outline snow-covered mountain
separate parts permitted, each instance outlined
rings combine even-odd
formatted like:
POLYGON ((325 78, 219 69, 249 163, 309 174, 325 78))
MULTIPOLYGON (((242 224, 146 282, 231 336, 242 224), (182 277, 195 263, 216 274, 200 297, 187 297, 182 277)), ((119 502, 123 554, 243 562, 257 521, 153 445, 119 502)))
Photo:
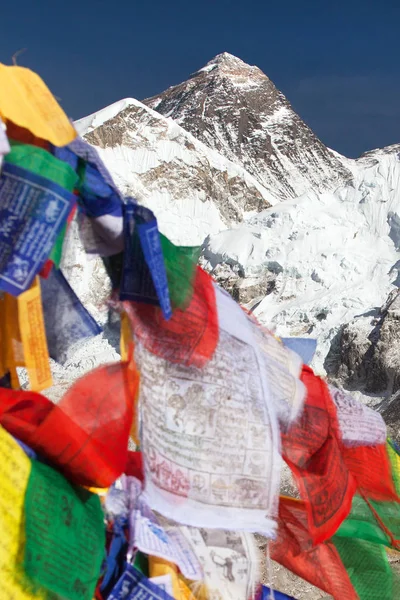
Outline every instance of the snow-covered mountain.
MULTIPOLYGON (((194 245, 204 242, 203 263, 236 298, 251 309, 262 322, 282 335, 303 335, 317 338, 319 343, 314 366, 320 373, 335 371, 330 366, 336 357, 346 363, 346 334, 342 345, 340 334, 348 327, 369 336, 374 326, 377 307, 381 307, 400 283, 400 145, 369 152, 356 160, 350 160, 326 148, 293 111, 285 98, 262 72, 227 54, 215 58, 187 81, 146 102, 149 106, 132 99, 123 100, 75 123, 79 133, 95 146, 123 192, 134 196, 154 210, 164 233, 176 243, 194 245)), ((86 263, 78 273, 76 265, 86 260, 74 240, 69 270, 71 282, 87 305, 96 307, 100 270, 86 263), (90 280, 91 271, 97 275, 93 286, 90 280)))
POLYGON ((210 237, 205 246, 206 265, 215 272, 221 282, 225 281, 239 293, 262 322, 276 329, 279 334, 296 336, 307 335, 318 339, 318 351, 314 365, 320 372, 324 372, 324 362, 333 340, 343 325, 385 303, 389 293, 399 284, 400 256, 400 155, 398 145, 366 154, 357 161, 345 161, 353 173, 352 181, 333 192, 321 193, 311 191, 295 199, 284 202, 254 216, 245 223, 210 237), (254 291, 246 295, 248 285, 254 291))
POLYGON ((233 224, 240 222, 247 216, 270 206, 274 200, 272 194, 241 166, 232 162, 198 140, 172 120, 164 117, 134 99, 125 99, 76 122, 75 126, 79 134, 96 147, 123 194, 134 196, 155 211, 161 228, 175 243, 191 245, 201 244, 208 234, 218 232, 233 224))
POLYGON ((239 164, 255 177, 278 201, 300 196, 310 190, 319 191, 333 190, 351 178, 351 173, 339 158, 324 145, 294 111, 286 98, 260 69, 248 65, 231 54, 224 53, 217 56, 183 83, 169 88, 159 95, 144 101, 148 106, 173 119, 209 147, 215 149, 230 160, 239 164))

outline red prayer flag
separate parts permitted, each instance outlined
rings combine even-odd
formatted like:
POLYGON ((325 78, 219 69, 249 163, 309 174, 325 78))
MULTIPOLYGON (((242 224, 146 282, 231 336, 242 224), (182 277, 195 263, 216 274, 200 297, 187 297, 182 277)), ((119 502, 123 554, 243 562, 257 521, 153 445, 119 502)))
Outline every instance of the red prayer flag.
POLYGON ((342 446, 342 453, 346 466, 353 476, 357 484, 359 492, 368 498, 375 501, 395 501, 400 502, 400 499, 396 492, 392 474, 391 464, 386 449, 386 444, 374 446, 347 447, 342 446))
POLYGON ((17 391, 0 388, 0 422, 6 429, 53 463, 69 479, 75 483, 89 487, 108 487, 126 469, 128 457, 128 442, 132 424, 134 399, 138 389, 139 377, 132 363, 117 363, 99 367, 81 378, 68 390, 58 405, 54 405, 45 397, 31 392, 17 391))
POLYGON ((313 547, 313 541, 308 528, 307 510, 305 503, 294 499, 281 497, 279 507, 279 517, 276 541, 270 543, 271 558, 311 584, 332 595, 334 599, 358 600, 358 596, 350 580, 346 570, 335 547, 331 541, 325 542, 313 547))
POLYGON ((126 467, 124 472, 127 476, 131 476, 136 478, 143 483, 144 481, 144 473, 143 456, 141 451, 128 451, 128 457, 126 467))
POLYGON ((9 120, 7 120, 7 136, 11 139, 16 140, 23 143, 33 145, 41 148, 45 150, 50 151, 51 145, 49 141, 43 139, 36 136, 29 130, 16 124, 9 120))
POLYGON ((340 442, 337 436, 339 427, 334 406, 327 387, 323 380, 316 376, 309 367, 304 366, 301 378, 307 389, 307 395, 303 411, 298 420, 288 431, 282 433, 282 456, 292 470, 302 498, 306 503, 310 533, 315 545, 331 537, 350 511, 352 498, 356 490, 356 482, 346 465, 342 455, 340 442))
POLYGON ((42 395, 36 392, 15 390, 7 388, 0 388, 0 423, 8 432, 29 445, 37 428, 50 413, 54 406, 52 402, 42 395))
POLYGON ((134 334, 147 350, 171 362, 190 366, 203 367, 213 355, 218 341, 218 319, 213 281, 209 275, 199 267, 197 267, 193 294, 189 306, 184 310, 178 308, 174 310, 172 317, 168 321, 164 319, 160 308, 152 305, 127 301, 123 302, 124 308, 130 320, 134 334))

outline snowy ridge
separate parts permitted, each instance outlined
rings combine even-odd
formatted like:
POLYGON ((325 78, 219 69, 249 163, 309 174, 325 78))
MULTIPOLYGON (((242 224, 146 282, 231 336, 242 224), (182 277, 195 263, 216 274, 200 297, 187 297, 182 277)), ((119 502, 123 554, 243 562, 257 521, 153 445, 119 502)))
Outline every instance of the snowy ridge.
POLYGON ((129 98, 120 101, 75 123, 78 133, 97 148, 101 157, 113 176, 117 185, 125 195, 134 195, 144 204, 156 212, 161 229, 177 244, 201 244, 208 234, 220 231, 231 224, 242 221, 247 214, 252 214, 273 204, 274 198, 261 184, 240 165, 233 163, 214 150, 207 147, 173 121, 162 116, 136 100, 129 98))
POLYGON ((83 136, 101 126, 107 121, 117 116, 123 110, 130 106, 136 106, 141 103, 132 98, 125 98, 110 105, 98 111, 80 119, 74 122, 74 126, 79 135, 83 136))

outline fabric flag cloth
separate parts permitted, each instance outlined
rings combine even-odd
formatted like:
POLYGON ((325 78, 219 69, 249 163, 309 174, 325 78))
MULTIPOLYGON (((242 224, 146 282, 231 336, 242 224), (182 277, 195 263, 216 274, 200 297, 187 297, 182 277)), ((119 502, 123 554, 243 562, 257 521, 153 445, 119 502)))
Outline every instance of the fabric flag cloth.
POLYGON ((337 550, 331 540, 315 545, 309 531, 306 506, 304 502, 289 498, 281 497, 279 507, 279 525, 276 540, 271 542, 270 546, 271 558, 300 577, 329 594, 336 600, 360 600, 353 586, 337 550))
POLYGON ((75 483, 89 487, 107 488, 124 472, 128 459, 128 443, 130 430, 132 425, 133 399, 137 392, 138 382, 138 375, 131 365, 123 362, 99 367, 76 381, 57 405, 53 405, 47 398, 33 392, 16 391, 0 388, 0 423, 13 435, 27 444, 35 451, 54 463, 66 477, 75 483))
POLYGON ((17 371, 17 367, 25 366, 22 343, 19 325, 18 312, 18 299, 6 293, 0 295, 0 373, 5 379, 3 387, 18 388, 20 387, 17 371))
POLYGON ((215 292, 211 277, 197 266, 193 295, 189 306, 184 310, 176 309, 168 321, 164 319, 161 311, 158 307, 136 302, 123 302, 123 306, 130 320, 135 339, 141 342, 145 348, 154 354, 171 362, 201 368, 212 358, 218 341, 218 318, 216 308, 215 292))
POLYGON ((253 535, 245 532, 229 531, 224 530, 186 527, 180 527, 182 532, 191 544, 200 561, 204 574, 204 587, 197 592, 198 586, 193 586, 195 596, 200 600, 207 598, 222 598, 226 600, 248 600, 254 597, 259 585, 260 577, 259 566, 260 560, 259 553, 255 539, 253 535))
POLYGON ((18 600, 54 600, 56 599, 40 586, 36 584, 27 576, 22 567, 25 541, 24 528, 24 498, 27 487, 31 469, 31 462, 17 442, 0 426, 0 523, 1 531, 0 554, 0 567, 1 593, 3 598, 18 598, 18 600))
POLYGON ((282 343, 288 348, 289 348, 295 352, 301 357, 304 364, 309 365, 313 358, 316 350, 317 344, 317 340, 310 338, 281 338, 282 343))
POLYGON ((19 440, 16 438, 14 438, 15 440, 18 444, 24 451, 27 456, 32 459, 37 459, 37 454, 28 446, 20 440, 19 440))
POLYGON ((11 121, 7 121, 6 129, 8 138, 15 142, 19 142, 42 148, 45 150, 50 151, 52 145, 48 141, 42 138, 36 136, 28 129, 17 125, 11 121))
POLYGON ((104 166, 100 167, 100 159, 92 163, 85 162, 70 146, 55 148, 53 150, 55 156, 69 165, 79 176, 78 192, 79 196, 80 212, 78 222, 81 236, 86 252, 108 256, 122 251, 124 246, 123 233, 123 202, 119 193, 116 189, 109 175, 105 177, 106 170, 104 166))
MULTIPOLYGON (((162 527, 154 513, 148 506, 142 496, 142 485, 138 480, 132 477, 121 476, 122 493, 124 494, 126 510, 129 516, 129 550, 132 557, 135 548, 146 554, 155 556, 175 563, 186 578, 192 580, 201 580, 203 575, 200 564, 190 545, 177 527, 162 527)), ((115 495, 118 490, 110 490, 108 497, 108 503, 106 497, 106 508, 110 507, 110 496, 115 495)))
POLYGON ((77 380, 36 430, 34 436, 34 449, 54 461, 61 471, 74 482, 83 485, 104 488, 109 487, 116 478, 124 472, 127 461, 128 443, 133 417, 133 405, 139 381, 138 375, 133 366, 126 363, 116 363, 99 367, 77 380))
POLYGON ((299 418, 288 430, 282 432, 282 456, 292 471, 301 496, 307 503, 309 531, 315 544, 330 538, 350 511, 352 498, 356 490, 357 483, 345 464, 338 437, 338 425, 335 408, 326 385, 321 379, 315 376, 309 367, 303 366, 302 380, 308 390, 304 409, 299 418))
POLYGON ((105 542, 105 533, 103 521, 103 514, 99 497, 82 488, 70 485, 63 476, 47 465, 33 461, 25 498, 25 522, 26 538, 24 562, 25 571, 34 581, 55 593, 70 600, 92 600, 97 581, 99 577, 105 542))
POLYGON ((379 502, 400 502, 393 480, 391 464, 389 460, 386 443, 381 445, 352 447, 342 446, 342 455, 347 468, 357 483, 357 489, 360 494, 371 500, 379 502))
POLYGON ((352 511, 347 519, 343 522, 336 535, 326 542, 313 546, 307 527, 306 509, 304 503, 293 499, 281 497, 279 527, 277 539, 271 545, 271 557, 275 560, 301 577, 333 596, 335 600, 346 598, 365 600, 374 600, 378 598, 385 600, 395 600, 399 597, 400 589, 399 584, 400 578, 391 567, 384 546, 390 543, 377 523, 364 500, 356 496, 353 501, 352 511))
POLYGON ((363 540, 348 538, 339 538, 335 535, 332 541, 347 572, 355 590, 360 600, 397 600, 400 596, 400 577, 390 566, 385 549, 382 545, 376 544, 363 540))
MULTIPOLYGON (((153 577, 149 577, 149 581, 156 585, 166 592, 172 597, 174 597, 173 578, 169 573, 165 575, 160 575, 153 577)), ((191 597, 195 600, 194 596, 191 597)), ((181 599, 184 600, 186 599, 181 599)))
POLYGON ((35 281, 31 288, 16 298, 6 293, 0 298, 0 374, 9 374, 9 383, 3 382, 4 387, 20 388, 16 367, 27 367, 31 390, 40 391, 50 386, 52 382, 43 317, 39 279, 37 276, 35 281))
POLYGON ((35 73, 29 69, 17 66, 7 66, 0 63, 0 116, 5 122, 9 120, 22 127, 29 129, 33 134, 58 146, 63 146, 71 142, 77 136, 76 131, 59 105, 41 78, 35 73))
POLYGON ((135 557, 133 565, 141 573, 147 577, 149 576, 149 570, 148 559, 147 555, 144 554, 138 550, 135 557))
POLYGON ((73 194, 51 181, 26 170, 5 162, 0 178, 0 289, 17 296, 30 287, 36 274, 40 271, 52 248, 71 210, 74 200, 73 194))
POLYGON ((66 234, 71 223, 76 213, 77 206, 74 204, 71 210, 64 225, 56 239, 55 243, 51 251, 48 259, 44 265, 39 275, 44 278, 48 278, 54 264, 58 270, 62 259, 63 249, 66 234))
POLYGON ((50 356, 56 361, 63 364, 67 358, 69 349, 76 343, 90 337, 94 337, 102 332, 102 328, 97 323, 80 301, 64 276, 61 270, 53 269, 48 279, 43 279, 41 283, 43 308, 47 340, 50 356))
POLYGON ((108 600, 120 600, 124 598, 131 600, 174 600, 171 596, 160 587, 153 583, 144 575, 131 565, 127 565, 126 571, 121 578, 108 597, 108 600))
POLYGON ((98 255, 102 257, 108 257, 121 253, 124 247, 123 224, 123 217, 115 214, 106 214, 95 217, 89 217, 82 210, 78 215, 78 224, 80 236, 85 250, 88 254, 98 255))
POLYGON ((122 217, 123 207, 123 202, 118 192, 104 180, 103 176, 99 172, 97 168, 88 163, 83 166, 83 171, 81 174, 79 185, 79 191, 82 201, 84 210, 87 215, 93 217, 97 217, 105 215, 112 215, 122 217))
MULTIPOLYGON (((244 530, 262 532, 271 537, 274 531, 280 473, 280 439, 274 397, 280 397, 284 407, 300 406, 303 394, 303 384, 296 385, 296 369, 300 369, 301 361, 275 339, 259 330, 229 295, 213 284, 212 288, 217 304, 216 322, 220 328, 218 344, 210 360, 201 368, 174 363, 148 351, 145 343, 136 343, 135 355, 141 375, 140 403, 141 409, 141 448, 144 457, 146 497, 151 508, 178 522, 194 526, 231 528, 233 521, 244 530), (297 365, 290 365, 293 355, 297 365), (268 372, 267 365, 276 373, 268 372)), ((179 325, 177 309, 171 320, 179 325)), ((199 300, 204 300, 205 294, 199 294, 199 300)))
POLYGON ((0 171, 1 169, 2 162, 3 160, 3 156, 9 153, 10 151, 10 147, 6 133, 6 128, 0 117, 0 171))
POLYGON ((108 256, 114 255, 122 251, 124 247, 123 230, 122 200, 119 192, 112 178, 95 149, 78 136, 67 148, 54 148, 55 155, 71 164, 73 168, 78 170, 82 180, 80 191, 83 212, 80 213, 78 221, 81 238, 87 253, 108 256), (88 163, 83 169, 79 166, 81 162, 88 163))
MULTIPOLYGON (((307 388, 307 397, 304 410, 299 419, 288 431, 282 433, 282 455, 292 471, 299 489, 301 497, 307 502, 310 532, 315 544, 331 537, 350 511, 352 499, 356 490, 372 501, 398 501, 391 473, 391 467, 385 444, 370 446, 346 446, 342 437, 338 416, 338 411, 326 385, 321 379, 315 376, 310 368, 304 366, 302 378, 307 388)), ((346 430, 351 437, 352 426, 348 423, 346 430)))
POLYGON ((120 343, 119 345, 121 360, 127 360, 133 346, 132 336, 132 332, 129 320, 125 312, 120 313, 120 343))
POLYGON ((143 483, 144 479, 144 475, 143 458, 141 451, 128 451, 128 458, 126 467, 125 474, 129 476, 134 477, 143 483))
POLYGON ((173 310, 178 308, 183 310, 187 308, 193 296, 197 262, 200 254, 200 247, 190 247, 176 246, 164 236, 158 232, 157 222, 152 212, 141 206, 131 204, 126 207, 124 232, 126 248, 121 282, 120 299, 129 300, 161 306, 164 316, 171 311, 167 301, 168 296, 173 310))
POLYGON ((388 456, 390 461, 392 476, 396 491, 400 497, 400 450, 398 446, 390 439, 388 439, 386 447, 388 456))
POLYGON ((107 556, 105 572, 100 585, 100 592, 106 599, 122 575, 125 569, 128 544, 125 533, 127 525, 126 519, 118 517, 113 521, 112 532, 112 537, 107 556))
POLYGON ((357 495, 353 499, 352 508, 349 515, 336 532, 335 537, 355 538, 398 549, 400 548, 400 504, 396 502, 376 502, 367 500, 357 495))
POLYGON ((19 295, 17 300, 18 304, 18 313, 19 327, 23 349, 24 361, 28 374, 31 391, 41 391, 51 386, 53 382, 50 365, 44 320, 41 295, 40 278, 36 277, 30 289, 19 295))
MULTIPOLYGON (((6 161, 19 167, 24 168, 57 184, 67 190, 72 192, 77 181, 77 176, 73 169, 65 162, 56 158, 43 148, 35 145, 22 143, 11 138, 11 153, 7 156, 6 161)), ((67 228, 75 210, 75 206, 73 206, 67 218, 56 239, 47 261, 44 265, 41 271, 41 275, 47 276, 54 263, 58 268, 61 258, 64 239, 67 228)))
MULTIPOLYGON (((302 410, 306 393, 306 389, 300 378, 302 367, 302 359, 298 354, 283 345, 266 329, 257 322, 253 315, 249 315, 249 320, 252 324, 253 333, 262 352, 262 364, 270 386, 270 394, 279 423, 282 429, 286 430, 299 416, 302 410)), ((228 308, 219 304, 219 319, 224 317, 220 315, 230 314, 228 308)), ((230 305, 231 300, 227 293, 219 294, 219 299, 225 297, 230 305)))
POLYGON ((296 600, 294 597, 275 590, 272 591, 268 586, 263 585, 262 588, 262 592, 260 598, 260 600, 296 600))
POLYGON ((6 372, 1 376, 0 377, 0 387, 8 388, 12 389, 11 376, 10 372, 6 372))
POLYGON ((161 580, 162 589, 168 593, 174 598, 180 600, 195 600, 190 590, 182 579, 178 576, 178 569, 175 564, 155 556, 150 555, 148 560, 150 581, 154 582, 161 580))
POLYGON ((341 436, 343 444, 347 446, 369 446, 385 444, 387 435, 386 426, 382 417, 379 413, 353 398, 352 395, 329 384, 329 391, 332 398, 335 403, 341 436))
POLYGON ((119 191, 108 170, 101 159, 96 149, 80 137, 78 135, 68 146, 71 151, 77 156, 96 169, 107 185, 111 187, 119 195, 119 191))
POLYGON ((161 307, 164 319, 169 320, 172 314, 167 275, 165 266, 160 234, 155 216, 150 210, 130 201, 124 208, 124 243, 125 247, 122 276, 120 288, 120 299, 153 304, 161 307))
POLYGON ((127 493, 122 489, 121 485, 122 478, 120 478, 108 489, 104 501, 104 509, 111 522, 116 518, 122 518, 127 519, 129 515, 129 499, 127 493))
POLYGON ((10 139, 11 147, 11 151, 6 158, 6 162, 27 170, 37 175, 45 178, 62 187, 66 190, 72 192, 77 181, 77 175, 71 167, 63 161, 58 159, 44 149, 39 147, 10 139))
POLYGON ((179 308, 185 310, 189 304, 193 295, 196 276, 196 268, 201 251, 201 247, 190 247, 176 246, 164 236, 160 234, 162 250, 167 275, 169 291, 171 303, 173 309, 179 308))

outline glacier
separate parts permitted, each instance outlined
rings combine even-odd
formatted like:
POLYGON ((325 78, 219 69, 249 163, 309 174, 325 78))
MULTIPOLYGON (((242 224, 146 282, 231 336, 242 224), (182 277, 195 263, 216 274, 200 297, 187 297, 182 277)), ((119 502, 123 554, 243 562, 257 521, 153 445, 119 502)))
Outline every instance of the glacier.
POLYGON ((309 192, 298 198, 283 202, 250 218, 244 223, 209 237, 205 245, 204 256, 211 273, 219 264, 238 265, 245 279, 259 277, 271 271, 275 274, 275 287, 271 293, 250 303, 256 317, 264 324, 283 336, 309 336, 318 339, 318 349, 312 365, 321 374, 325 374, 324 361, 333 338, 341 326, 356 317, 384 304, 390 292, 397 287, 399 271, 399 230, 397 226, 400 212, 400 158, 399 147, 395 147, 374 151, 355 161, 343 159, 353 173, 354 181, 330 193, 309 192))

